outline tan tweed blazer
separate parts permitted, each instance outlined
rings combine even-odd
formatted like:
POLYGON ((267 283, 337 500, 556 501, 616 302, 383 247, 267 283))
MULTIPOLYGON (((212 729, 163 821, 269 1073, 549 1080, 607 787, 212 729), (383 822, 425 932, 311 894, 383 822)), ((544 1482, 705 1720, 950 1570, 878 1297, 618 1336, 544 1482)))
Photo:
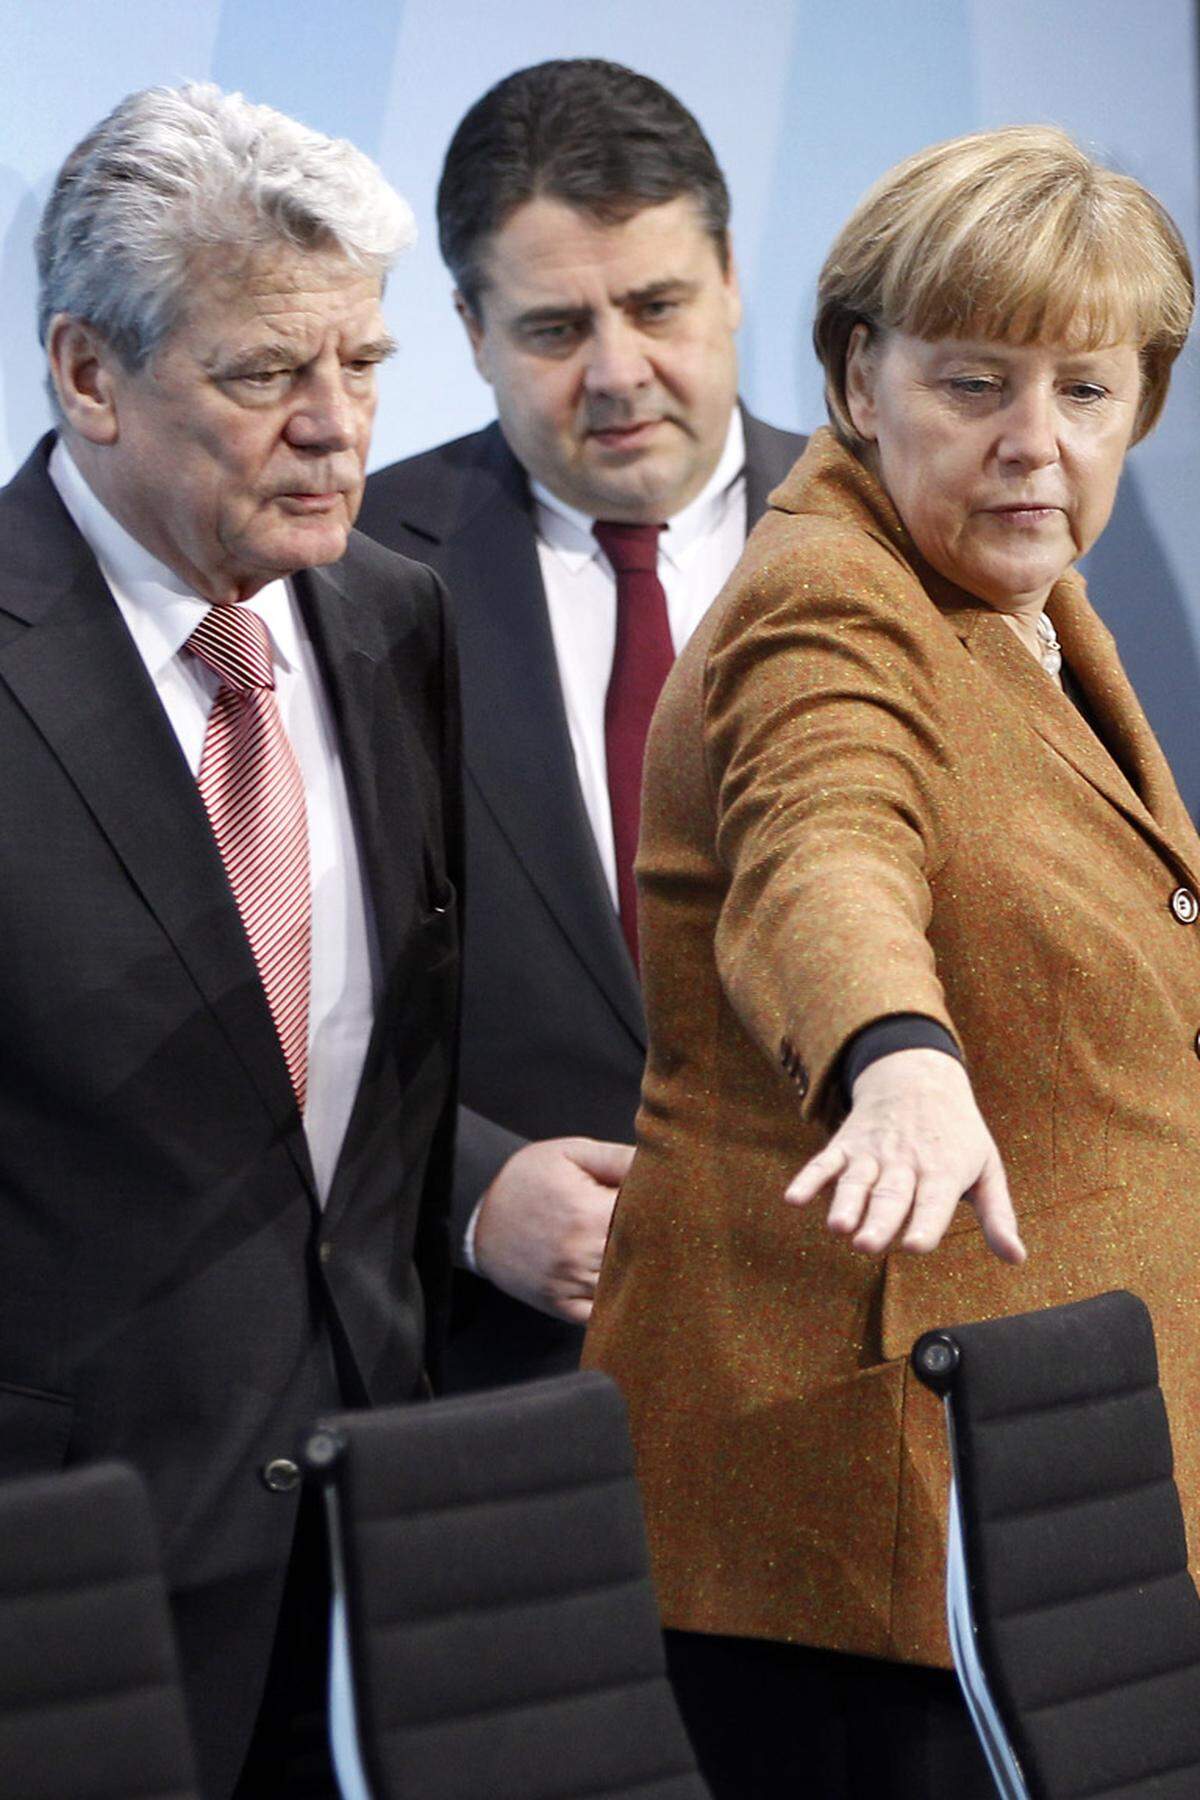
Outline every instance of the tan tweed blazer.
POLYGON ((1200 844, 1106 631, 1073 573, 1056 585, 1047 607, 1086 697, 1099 737, 992 610, 924 567, 884 493, 825 430, 779 488, 725 591, 674 669, 652 728, 639 871, 650 1048, 634 1163, 619 1202, 585 1358, 615 1375, 629 1400, 664 1619, 675 1627, 788 1639, 902 1660, 948 1661, 942 1616, 946 1464, 941 1412, 905 1367, 914 1338, 933 1325, 1040 1307, 1126 1285, 1147 1300, 1155 1320, 1191 1544, 1200 1546, 1200 929, 1172 909, 1179 888, 1200 893, 1200 844), (955 1032, 1008 1171, 1030 1259, 1016 1271, 990 1257, 965 1206, 937 1253, 869 1261, 827 1235, 822 1204, 799 1214, 780 1200, 788 1178, 825 1137, 836 1104, 829 1079, 843 1045, 864 1023, 901 1010, 933 1015, 955 1032))

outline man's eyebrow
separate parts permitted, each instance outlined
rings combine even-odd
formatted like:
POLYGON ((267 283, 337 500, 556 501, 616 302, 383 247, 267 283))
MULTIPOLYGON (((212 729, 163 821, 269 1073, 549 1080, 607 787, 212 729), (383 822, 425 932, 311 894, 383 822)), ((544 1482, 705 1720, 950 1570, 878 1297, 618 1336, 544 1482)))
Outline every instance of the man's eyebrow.
MULTIPOLYGON (((621 307, 637 306, 668 298, 687 298, 696 292, 699 284, 694 280, 682 277, 666 277, 624 291, 613 296, 615 304, 621 307)), ((574 306, 564 302, 532 308, 519 313, 513 322, 518 329, 532 329, 544 324, 583 324, 592 316, 591 306, 574 306)))
POLYGON ((295 346, 289 346, 280 342, 263 342, 226 355, 219 353, 213 357, 211 365, 213 372, 229 376, 282 366, 293 366, 296 354, 295 346))
MULTIPOLYGON (((296 345, 278 341, 267 341, 214 360, 213 371, 223 376, 235 378, 239 375, 278 368, 294 368, 302 362, 301 354, 296 345)), ((353 361, 384 361, 398 350, 397 341, 387 332, 378 337, 352 347, 346 360, 353 361)))
POLYGON ((698 285, 697 281, 681 277, 665 277, 637 288, 631 289, 617 297, 618 303, 627 306, 644 304, 659 299, 676 297, 685 298, 696 292, 698 285))
POLYGON ((535 328, 543 324, 584 323, 591 315, 592 309, 588 307, 572 306, 565 302, 561 304, 550 304, 526 310, 518 314, 512 324, 521 329, 535 328))
POLYGON ((381 362, 396 354, 399 347, 397 340, 387 333, 355 348, 349 360, 364 360, 381 362))

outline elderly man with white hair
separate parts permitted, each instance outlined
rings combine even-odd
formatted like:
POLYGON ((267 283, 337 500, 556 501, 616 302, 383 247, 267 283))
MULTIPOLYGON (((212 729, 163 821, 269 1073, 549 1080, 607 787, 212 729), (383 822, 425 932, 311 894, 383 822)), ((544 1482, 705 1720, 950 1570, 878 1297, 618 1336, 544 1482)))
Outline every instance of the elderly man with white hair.
POLYGON ((132 94, 66 160, 39 230, 40 322, 57 425, 0 496, 0 935, 0 1474, 30 1473, 112 1454, 132 1461, 149 1485, 163 1546, 206 1796, 335 1792, 325 1771, 301 1783, 310 1747, 322 1764, 321 1693, 328 1580, 293 1458, 300 1433, 322 1407, 397 1402, 425 1391, 447 1274, 443 1202, 452 1096, 459 826, 456 695, 442 592, 434 576, 353 533, 375 402, 376 368, 392 347, 379 308, 385 272, 412 232, 410 211, 360 152, 209 85, 132 94))

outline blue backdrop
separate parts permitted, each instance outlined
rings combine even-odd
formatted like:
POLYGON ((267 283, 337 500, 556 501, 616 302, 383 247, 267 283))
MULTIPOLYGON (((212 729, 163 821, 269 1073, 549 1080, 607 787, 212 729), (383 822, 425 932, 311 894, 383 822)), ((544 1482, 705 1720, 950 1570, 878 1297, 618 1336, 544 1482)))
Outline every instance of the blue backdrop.
MULTIPOLYGON (((1196 20, 1192 0, 937 0, 765 0, 738 9, 724 0, 514 0, 339 0, 65 0, 41 10, 27 0, 0 0, 6 72, 0 134, 0 476, 7 476, 48 421, 34 327, 32 234, 52 176, 67 149, 126 91, 149 83, 208 77, 360 143, 413 203, 422 236, 390 284, 386 310, 402 351, 386 371, 373 457, 375 465, 476 426, 490 416, 488 391, 473 373, 437 253, 431 206, 441 157, 454 123, 486 86, 511 69, 551 56, 597 54, 625 61, 672 86, 703 121, 730 180, 747 315, 741 338, 745 395, 756 411, 778 424, 808 428, 822 418, 820 383, 806 337, 817 270, 831 237, 865 187, 892 162, 927 142, 978 127, 1033 120, 1058 122, 1153 188, 1173 211, 1195 253, 1200 220, 1196 20)), ((1090 560, 1089 580, 1195 812, 1200 806, 1200 442, 1198 354, 1190 349, 1179 368, 1164 424, 1132 457, 1113 524, 1090 560)))

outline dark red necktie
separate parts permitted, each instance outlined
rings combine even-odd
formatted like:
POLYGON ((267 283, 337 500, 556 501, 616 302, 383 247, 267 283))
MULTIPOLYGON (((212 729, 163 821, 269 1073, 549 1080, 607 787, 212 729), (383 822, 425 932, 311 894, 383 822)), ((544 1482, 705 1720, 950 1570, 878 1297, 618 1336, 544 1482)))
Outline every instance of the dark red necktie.
POLYGON ((596 521, 592 530, 616 574, 617 618, 614 657, 605 703, 606 762, 615 851, 620 920, 635 966, 639 960, 636 896, 633 868, 639 833, 643 760, 650 719, 674 657, 665 593, 657 573, 658 541, 662 526, 596 521))

